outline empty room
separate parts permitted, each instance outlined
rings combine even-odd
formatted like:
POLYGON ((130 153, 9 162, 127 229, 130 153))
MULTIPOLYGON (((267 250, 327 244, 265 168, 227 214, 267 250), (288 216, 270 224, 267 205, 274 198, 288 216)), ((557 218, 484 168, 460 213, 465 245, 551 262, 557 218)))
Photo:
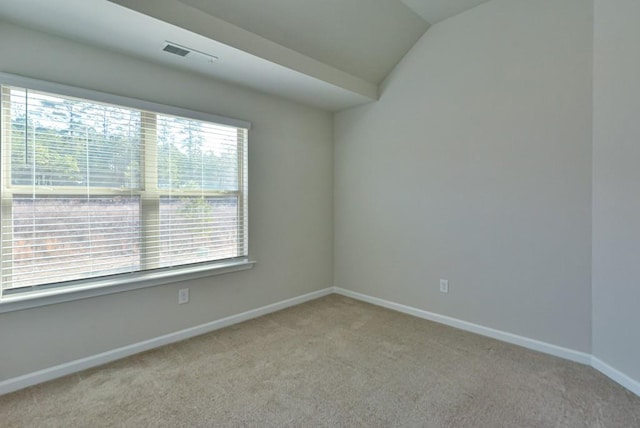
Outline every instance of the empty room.
POLYGON ((1 0, 0 9, 0 427, 215 427, 219 426, 292 427, 640 427, 640 11, 638 0, 1 0))

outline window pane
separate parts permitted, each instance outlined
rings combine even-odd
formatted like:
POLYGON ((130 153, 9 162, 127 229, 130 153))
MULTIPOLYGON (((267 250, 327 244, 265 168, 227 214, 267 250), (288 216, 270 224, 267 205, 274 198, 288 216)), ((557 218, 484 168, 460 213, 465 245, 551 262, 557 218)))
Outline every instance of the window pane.
POLYGON ((158 116, 158 186, 162 189, 172 189, 238 191, 238 145, 237 130, 230 127, 199 121, 167 116, 158 116))
MULTIPOLYGON (((0 294, 28 292, 31 287, 59 286, 68 281, 247 256, 247 129, 76 98, 83 90, 55 85, 63 92, 74 96, 58 95, 10 86, 0 86, 1 188, 1 257, 0 294)), ((121 98, 127 105, 154 107, 151 103, 91 92, 90 96, 110 101, 121 98)), ((160 111, 190 113, 185 110, 156 105, 160 111)), ((202 113, 192 112, 194 117, 208 117, 202 113)), ((40 89, 49 85, 33 84, 40 89)))
POLYGON ((238 219, 238 197, 162 197, 160 201, 160 229, 159 233, 160 257, 161 266, 171 266, 239 256, 239 246, 241 230, 238 219))
POLYGON ((139 253, 140 229, 139 220, 140 202, 138 197, 45 197, 15 196, 12 202, 13 219, 12 248, 13 261, 11 270, 3 273, 3 283, 11 282, 8 289, 133 271, 139 269, 139 253))
POLYGON ((132 188, 140 188, 140 113, 129 109, 17 89, 12 89, 10 97, 11 103, 11 142, 12 184, 38 186, 66 186, 132 188))

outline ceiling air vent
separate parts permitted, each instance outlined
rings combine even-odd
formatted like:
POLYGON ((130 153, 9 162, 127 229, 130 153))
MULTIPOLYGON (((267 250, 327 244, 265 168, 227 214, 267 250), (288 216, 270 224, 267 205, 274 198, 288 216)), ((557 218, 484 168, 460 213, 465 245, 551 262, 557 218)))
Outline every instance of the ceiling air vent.
POLYGON ((190 51, 181 47, 175 45, 168 42, 165 42, 165 44, 163 48, 163 52, 164 51, 184 57, 188 54, 190 53, 190 51))
POLYGON ((190 48, 169 41, 165 41, 161 50, 187 59, 194 63, 211 64, 218 59, 218 57, 190 48))

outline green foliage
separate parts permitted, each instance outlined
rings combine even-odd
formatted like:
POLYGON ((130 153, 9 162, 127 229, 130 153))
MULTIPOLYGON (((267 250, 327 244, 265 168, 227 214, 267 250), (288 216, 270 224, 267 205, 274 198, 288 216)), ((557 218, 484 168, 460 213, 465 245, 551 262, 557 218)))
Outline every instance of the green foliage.
POLYGON ((182 199, 184 203, 180 209, 180 212, 185 218, 193 220, 204 220, 211 223, 213 211, 211 207, 207 201, 204 197, 184 197, 182 199))
POLYGON ((139 114, 130 110, 63 99, 54 100, 30 100, 28 116, 19 110, 20 104, 15 104, 12 116, 12 183, 22 185, 47 185, 115 187, 134 188, 140 185, 140 154, 139 131, 131 133, 131 129, 139 129, 139 114))
MULTIPOLYGON (((142 180, 142 126, 140 113, 129 109, 49 96, 31 96, 28 100, 28 107, 23 104, 26 100, 16 96, 16 102, 12 106, 12 183, 19 185, 32 185, 125 188, 140 188, 142 180)), ((234 143, 224 144, 211 143, 205 124, 198 121, 158 115, 157 120, 157 163, 158 185, 161 189, 210 190, 237 190, 237 156, 234 143)))

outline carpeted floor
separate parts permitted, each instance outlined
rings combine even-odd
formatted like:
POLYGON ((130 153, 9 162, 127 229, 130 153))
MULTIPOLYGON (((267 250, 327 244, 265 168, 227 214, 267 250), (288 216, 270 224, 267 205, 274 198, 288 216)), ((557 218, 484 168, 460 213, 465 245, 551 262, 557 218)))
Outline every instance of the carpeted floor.
POLYGON ((591 368, 339 296, 334 295, 189 340, 130 357, 114 363, 0 397, 0 427, 218 427, 223 426, 296 427, 640 427, 640 399, 591 368))

